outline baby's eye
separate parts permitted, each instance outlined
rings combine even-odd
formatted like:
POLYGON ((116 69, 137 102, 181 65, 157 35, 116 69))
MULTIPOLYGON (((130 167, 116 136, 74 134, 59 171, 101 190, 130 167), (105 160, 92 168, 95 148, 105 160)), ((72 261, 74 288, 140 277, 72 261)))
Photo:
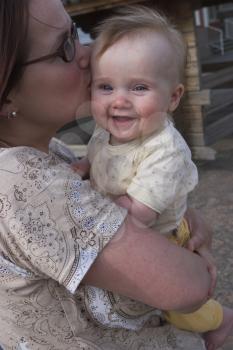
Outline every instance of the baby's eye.
POLYGON ((112 91, 113 89, 111 85, 107 84, 100 84, 98 88, 101 90, 108 91, 112 91))
POLYGON ((133 90, 136 91, 144 91, 149 89, 144 85, 142 84, 137 84, 139 85, 134 86, 133 90))

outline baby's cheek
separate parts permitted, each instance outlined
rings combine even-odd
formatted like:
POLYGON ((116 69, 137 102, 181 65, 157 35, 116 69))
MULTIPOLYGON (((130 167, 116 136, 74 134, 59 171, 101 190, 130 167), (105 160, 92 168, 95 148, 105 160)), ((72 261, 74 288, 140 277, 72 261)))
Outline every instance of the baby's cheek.
POLYGON ((143 111, 145 121, 149 122, 147 123, 153 123, 151 124, 164 120, 165 117, 166 119, 167 112, 162 109, 164 108, 159 108, 159 105, 158 108, 154 108, 154 106, 149 106, 144 108, 144 113, 143 111))
POLYGON ((94 118, 98 124, 102 125, 102 124, 106 119, 106 109, 102 103, 95 99, 93 99, 91 103, 91 108, 92 114, 94 118))

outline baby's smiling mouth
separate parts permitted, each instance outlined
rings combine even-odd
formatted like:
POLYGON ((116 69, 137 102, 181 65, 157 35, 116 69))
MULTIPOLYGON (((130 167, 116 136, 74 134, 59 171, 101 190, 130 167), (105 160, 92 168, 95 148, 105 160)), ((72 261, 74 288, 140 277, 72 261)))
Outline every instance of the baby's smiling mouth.
POLYGON ((135 120, 137 118, 133 117, 125 116, 121 116, 115 115, 117 116, 112 116, 112 119, 118 122, 130 122, 135 120))

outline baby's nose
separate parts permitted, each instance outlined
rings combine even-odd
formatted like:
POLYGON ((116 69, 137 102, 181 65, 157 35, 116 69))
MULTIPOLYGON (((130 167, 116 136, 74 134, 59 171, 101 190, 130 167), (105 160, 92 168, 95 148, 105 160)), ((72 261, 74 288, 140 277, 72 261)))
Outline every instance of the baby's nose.
POLYGON ((111 106, 114 109, 129 108, 131 106, 131 102, 130 101, 127 97, 128 96, 118 94, 113 100, 111 106))

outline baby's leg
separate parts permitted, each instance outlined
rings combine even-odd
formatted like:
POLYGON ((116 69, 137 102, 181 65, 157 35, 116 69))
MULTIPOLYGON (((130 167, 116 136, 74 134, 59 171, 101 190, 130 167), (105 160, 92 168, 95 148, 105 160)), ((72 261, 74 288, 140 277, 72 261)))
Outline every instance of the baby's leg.
MULTIPOLYGON (((170 312, 164 314, 167 321, 173 324, 178 328, 197 332, 204 333, 204 337, 207 350, 217 350, 225 341, 228 336, 232 334, 233 336, 233 310, 225 307, 223 307, 219 304, 216 308, 215 314, 218 315, 218 321, 216 322, 216 326, 214 326, 214 317, 211 322, 211 310, 204 311, 209 302, 206 302, 200 309, 193 313, 189 314, 182 314, 170 312), (218 311, 218 310, 220 306, 222 312, 218 311), (208 327, 211 326, 208 330, 204 327, 208 327), (204 312, 203 317, 202 319, 202 314, 204 312), (205 319, 206 315, 209 316, 205 319), (222 315, 220 317, 220 312, 222 315), (203 320, 200 322, 198 321, 203 320)), ((185 219, 182 222, 175 235, 172 235, 169 239, 180 246, 184 246, 190 238, 190 234, 189 230, 188 225, 185 219)), ((214 308, 214 304, 209 309, 214 308)), ((211 304, 213 302, 215 301, 210 300, 211 304)))
POLYGON ((193 312, 189 313, 184 313, 173 311, 168 311, 163 313, 166 320, 168 322, 180 329, 201 333, 204 333, 218 329, 222 325, 223 321, 223 309, 221 305, 217 301, 210 299, 201 307, 197 310, 193 312))
POLYGON ((216 330, 210 331, 204 334, 204 337, 207 350, 215 350, 219 348, 225 341, 228 336, 232 334, 233 336, 233 310, 229 308, 223 307, 223 320, 221 324, 216 330))

